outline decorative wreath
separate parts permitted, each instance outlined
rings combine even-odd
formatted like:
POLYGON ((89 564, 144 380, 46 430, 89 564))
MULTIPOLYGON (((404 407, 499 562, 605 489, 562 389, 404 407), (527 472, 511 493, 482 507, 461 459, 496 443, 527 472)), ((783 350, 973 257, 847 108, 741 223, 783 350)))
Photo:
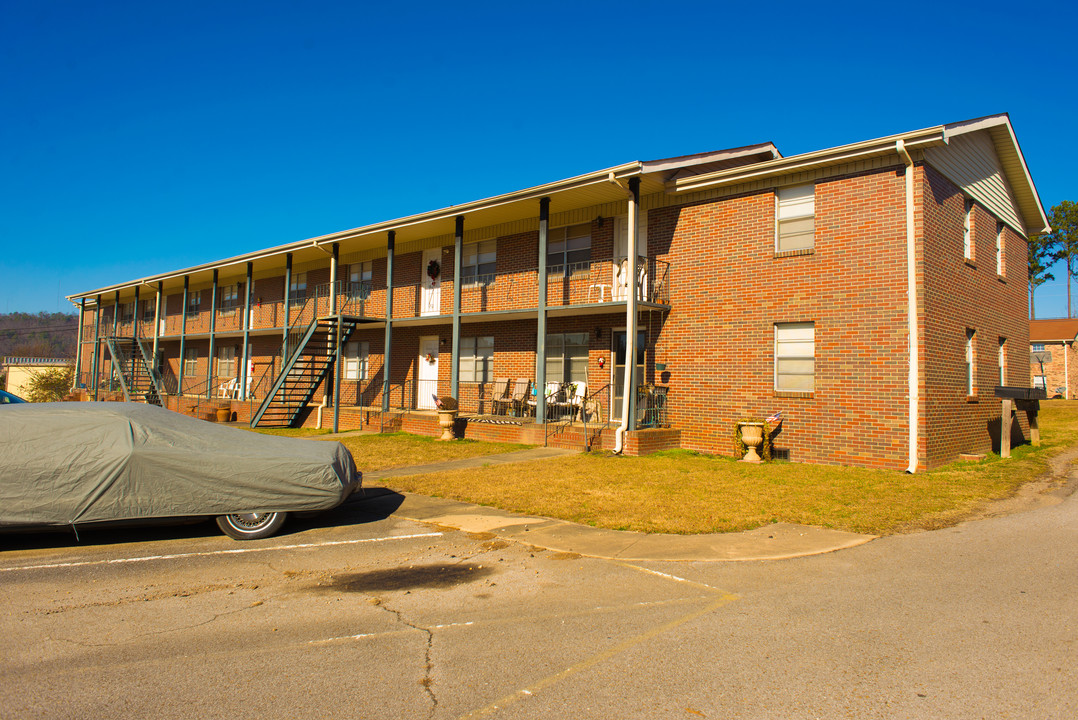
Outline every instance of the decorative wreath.
POLYGON ((433 354, 430 353, 426 354, 425 359, 429 364, 433 364, 435 360, 433 354))
POLYGON ((440 273, 440 263, 436 260, 431 260, 428 264, 426 271, 429 277, 433 280, 437 279, 440 273))

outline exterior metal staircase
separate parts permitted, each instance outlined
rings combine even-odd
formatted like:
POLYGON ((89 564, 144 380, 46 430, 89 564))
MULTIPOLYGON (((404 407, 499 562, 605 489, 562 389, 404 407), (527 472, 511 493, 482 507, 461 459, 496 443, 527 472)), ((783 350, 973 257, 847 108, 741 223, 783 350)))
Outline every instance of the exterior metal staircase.
POLYGON ((125 401, 142 400, 149 404, 161 406, 164 393, 161 378, 157 372, 150 352, 139 338, 107 336, 105 340, 117 372, 116 373, 125 401))
POLYGON ((280 373, 250 421, 250 427, 293 427, 301 411, 307 404, 334 364, 337 341, 336 334, 340 328, 340 345, 344 345, 351 336, 358 323, 355 319, 341 318, 338 326, 338 319, 334 317, 324 317, 313 320, 300 339, 295 350, 284 364, 280 373))

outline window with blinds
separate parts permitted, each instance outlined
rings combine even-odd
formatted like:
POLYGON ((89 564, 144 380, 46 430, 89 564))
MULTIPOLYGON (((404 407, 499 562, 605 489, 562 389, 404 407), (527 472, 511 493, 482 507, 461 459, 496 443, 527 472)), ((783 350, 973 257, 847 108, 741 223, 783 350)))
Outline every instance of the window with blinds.
POLYGON ((779 189, 776 194, 777 208, 776 250, 780 252, 814 248, 814 185, 803 185, 794 187, 779 189))
POLYGON ((775 362, 774 381, 776 391, 803 392, 812 392, 814 388, 814 322, 780 323, 775 325, 774 348, 775 362))

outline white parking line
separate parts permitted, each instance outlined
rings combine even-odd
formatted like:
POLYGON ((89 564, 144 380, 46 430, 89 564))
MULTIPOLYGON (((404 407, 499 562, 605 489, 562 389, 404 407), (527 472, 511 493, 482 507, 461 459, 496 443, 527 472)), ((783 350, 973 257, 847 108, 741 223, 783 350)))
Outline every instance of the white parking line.
POLYGON ((277 546, 257 547, 163 555, 120 558, 101 560, 46 564, 1 568, 0 572, 24 571, 30 570, 130 563, 198 557, 249 553, 282 550, 291 550, 389 541, 396 540, 436 537, 443 536, 441 532, 426 533, 373 538, 277 546))

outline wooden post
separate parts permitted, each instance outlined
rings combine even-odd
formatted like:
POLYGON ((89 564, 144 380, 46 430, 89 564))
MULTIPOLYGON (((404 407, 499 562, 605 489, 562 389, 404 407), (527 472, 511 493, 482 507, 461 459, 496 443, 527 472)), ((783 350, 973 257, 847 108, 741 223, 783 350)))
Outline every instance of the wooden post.
POLYGON ((1040 445, 1040 437, 1038 424, 1039 400, 1034 399, 1032 400, 1016 400, 1016 406, 1017 410, 1025 412, 1029 423, 1031 444, 1036 447, 1040 445))
POLYGON ((1001 458, 1010 458, 1011 442, 1010 436, 1011 432, 1012 398, 1002 398, 1001 428, 1001 445, 1000 454, 1001 458))

